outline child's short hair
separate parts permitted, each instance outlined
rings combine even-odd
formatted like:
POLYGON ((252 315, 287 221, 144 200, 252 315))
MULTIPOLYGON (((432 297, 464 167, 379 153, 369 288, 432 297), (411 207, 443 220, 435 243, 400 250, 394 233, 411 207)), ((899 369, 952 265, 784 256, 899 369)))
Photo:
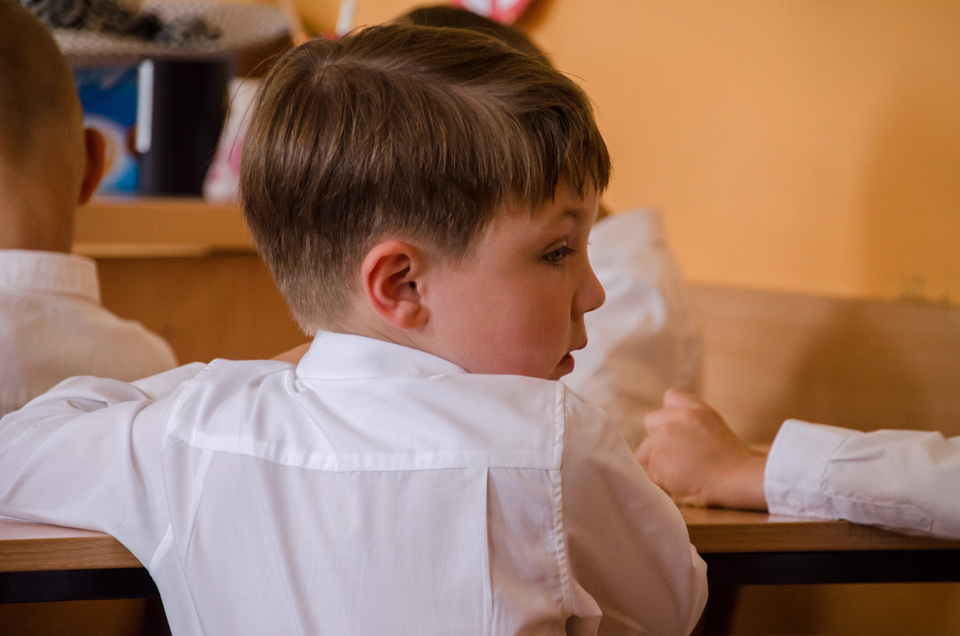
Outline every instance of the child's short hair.
POLYGON ((63 154, 80 152, 78 146, 82 138, 83 116, 72 73, 50 30, 15 0, 0 0, 0 161, 18 167, 25 164, 26 158, 39 151, 47 155, 55 143, 63 154))
POLYGON ((440 4, 436 5, 423 6, 412 9, 402 16, 402 19, 421 26, 444 28, 457 28, 468 29, 488 34, 504 42, 513 48, 532 57, 549 66, 553 66, 547 55, 528 38, 523 32, 512 26, 504 24, 466 9, 451 5, 440 4))
POLYGON ((506 202, 535 206, 552 197, 561 178, 582 193, 587 186, 603 191, 611 170, 607 149, 595 122, 588 97, 570 78, 486 35, 462 29, 435 29, 400 22, 359 30, 338 41, 316 38, 298 47, 278 63, 265 78, 244 145, 240 186, 244 209, 253 237, 298 322, 307 334, 338 325, 358 294, 360 264, 371 247, 388 238, 422 241, 452 263, 464 258, 506 202))

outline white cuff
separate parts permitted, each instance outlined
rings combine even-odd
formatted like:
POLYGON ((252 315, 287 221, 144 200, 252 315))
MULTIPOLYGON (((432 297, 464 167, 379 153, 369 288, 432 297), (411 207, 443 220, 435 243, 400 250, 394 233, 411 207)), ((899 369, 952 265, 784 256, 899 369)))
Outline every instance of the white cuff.
POLYGON ((780 428, 769 453, 765 471, 764 486, 769 513, 835 519, 840 518, 828 499, 822 492, 822 479, 827 466, 845 439, 856 432, 844 429, 794 420, 787 420, 780 428))

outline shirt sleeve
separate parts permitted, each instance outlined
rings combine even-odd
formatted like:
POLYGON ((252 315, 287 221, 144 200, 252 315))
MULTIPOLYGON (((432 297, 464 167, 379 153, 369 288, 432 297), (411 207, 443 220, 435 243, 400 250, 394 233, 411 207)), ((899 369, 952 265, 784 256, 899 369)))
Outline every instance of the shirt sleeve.
POLYGON ((960 538, 960 499, 957 488, 960 483, 960 437, 946 438, 938 432, 882 430, 866 433, 789 419, 783 424, 772 446, 767 463, 764 485, 770 513, 833 519, 841 519, 910 534, 960 538))
POLYGON ((161 465, 162 438, 167 406, 178 386, 198 373, 204 366, 196 363, 132 383, 92 377, 78 377, 67 380, 0 420, 0 516, 100 531, 113 535, 142 560, 156 547, 167 524, 161 465))
POLYGON ((687 634, 692 631, 705 605, 707 593, 706 566, 690 543, 686 526, 678 509, 665 493, 650 481, 616 429, 605 421, 599 409, 572 397, 567 400, 568 413, 561 473, 563 500, 563 517, 571 575, 573 580, 574 617, 568 625, 573 633, 593 633, 584 623, 591 614, 591 604, 601 615, 598 634, 687 634))

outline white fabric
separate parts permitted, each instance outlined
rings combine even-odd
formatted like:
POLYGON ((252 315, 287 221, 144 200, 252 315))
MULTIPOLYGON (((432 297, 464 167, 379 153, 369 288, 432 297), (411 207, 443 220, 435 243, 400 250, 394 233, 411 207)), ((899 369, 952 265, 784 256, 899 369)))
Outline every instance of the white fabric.
POLYGON ((158 373, 176 366, 175 354, 164 340, 135 322, 123 320, 100 306, 99 286, 95 261, 80 256, 40 251, 0 250, 0 415, 13 410, 67 378, 79 375, 93 375, 130 381, 158 373))
POLYGON ((591 263, 606 292, 606 304, 584 317, 589 341, 584 351, 577 352, 575 371, 562 380, 585 399, 603 408, 621 431, 631 448, 638 446, 645 434, 643 420, 646 413, 661 407, 664 391, 672 386, 699 394, 701 374, 701 340, 699 326, 679 268, 665 241, 658 210, 643 208, 610 216, 597 223, 591 232, 589 251, 591 263))
POLYGON ((833 519, 842 519, 905 533, 960 538, 960 437, 946 438, 938 432, 882 430, 867 433, 791 420, 783 424, 772 446, 767 462, 764 485, 770 513, 833 519))
POLYGON ((706 599, 705 565, 694 551, 678 509, 648 479, 613 426, 606 423, 600 410, 571 395, 561 383, 512 376, 472 375, 453 364, 420 351, 357 336, 320 333, 298 366, 274 361, 215 362, 205 367, 195 364, 132 384, 88 378, 71 379, 0 422, 0 514, 110 532, 146 564, 158 585, 174 634, 444 635, 497 634, 682 634, 692 630, 706 599))

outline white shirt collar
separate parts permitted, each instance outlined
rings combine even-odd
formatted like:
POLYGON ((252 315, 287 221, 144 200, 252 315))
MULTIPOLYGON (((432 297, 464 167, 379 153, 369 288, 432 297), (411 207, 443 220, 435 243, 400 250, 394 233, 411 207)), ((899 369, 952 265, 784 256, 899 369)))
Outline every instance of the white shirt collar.
POLYGON ((25 250, 0 250, 0 291, 14 291, 40 292, 79 297, 100 304, 100 291, 95 260, 84 257, 65 253, 25 250))
POLYGON ((462 367, 429 353, 401 345, 363 336, 321 331, 316 336, 311 346, 301 360, 297 368, 297 375, 304 378, 347 379, 389 377, 427 378, 435 376, 468 373, 462 367))

